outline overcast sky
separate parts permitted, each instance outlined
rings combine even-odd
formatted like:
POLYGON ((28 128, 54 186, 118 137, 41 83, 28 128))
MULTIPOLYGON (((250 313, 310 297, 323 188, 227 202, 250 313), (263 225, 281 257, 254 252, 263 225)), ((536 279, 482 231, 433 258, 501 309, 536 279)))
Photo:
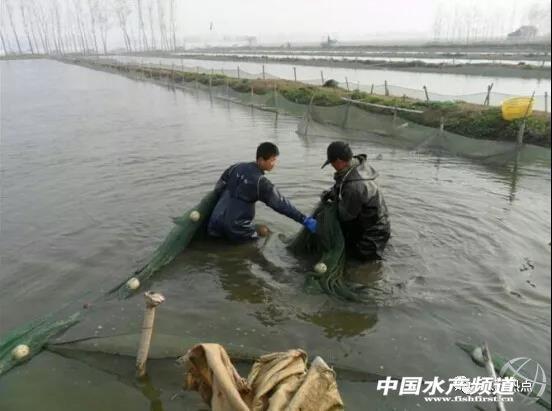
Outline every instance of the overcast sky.
MULTIPOLYGON (((504 39, 507 34, 523 24, 535 24, 539 29, 540 34, 550 33, 550 0, 334 0, 175 0, 176 36, 178 46, 209 45, 221 44, 221 40, 226 36, 256 36, 259 43, 282 44, 286 42, 319 42, 328 35, 341 42, 358 41, 430 40, 475 41, 486 39, 504 39), (535 15, 535 10, 542 11, 541 17, 535 15), (441 21, 437 31, 436 21, 441 21)), ((58 26, 54 21, 56 5, 60 5, 59 11, 61 36, 66 44, 76 43, 74 37, 83 31, 87 37, 92 33, 89 6, 96 3, 107 14, 108 26, 107 36, 110 49, 123 47, 123 36, 116 13, 117 5, 126 2, 129 11, 127 28, 134 45, 140 36, 137 28, 139 20, 137 10, 138 0, 1 0, 0 28, 9 49, 15 50, 13 30, 6 13, 7 5, 11 5, 14 25, 19 33, 21 46, 24 50, 28 48, 25 36, 27 31, 22 23, 20 4, 25 4, 27 18, 31 26, 38 25, 35 10, 44 10, 45 18, 50 21, 48 28, 49 35, 53 35, 58 26)), ((162 3, 167 26, 171 0, 141 0, 146 36, 152 38, 148 9, 152 9, 154 35, 158 38, 160 34, 157 5, 162 3)), ((32 34, 36 37, 39 31, 37 26, 32 34)), ((239 42, 234 39, 227 39, 229 43, 239 42)))
POLYGON ((179 5, 180 23, 185 34, 209 34, 209 25, 212 20, 215 33, 253 34, 263 37, 281 34, 289 35, 294 33, 319 37, 329 34, 345 38, 370 36, 374 34, 390 33, 431 34, 436 13, 440 9, 443 14, 452 14, 457 10, 477 10, 479 16, 491 17, 495 15, 497 20, 517 15, 513 25, 523 22, 528 6, 534 3, 549 4, 546 0, 405 0, 289 0, 269 1, 247 0, 205 0, 201 1, 181 1, 179 5))

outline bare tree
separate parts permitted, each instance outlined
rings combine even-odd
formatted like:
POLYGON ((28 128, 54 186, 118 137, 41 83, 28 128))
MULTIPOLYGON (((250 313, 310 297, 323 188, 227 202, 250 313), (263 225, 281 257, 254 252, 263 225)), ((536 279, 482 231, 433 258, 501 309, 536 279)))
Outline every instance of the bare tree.
POLYGON ((33 0, 31 9, 33 13, 35 22, 36 22, 36 26, 43 49, 46 54, 50 53, 49 47, 48 36, 48 31, 47 24, 42 4, 36 2, 36 0, 33 0))
POLYGON ((33 45, 29 29, 29 25, 27 20, 27 16, 25 12, 26 4, 25 0, 20 0, 19 4, 19 8, 21 16, 21 20, 23 27, 24 32, 26 36, 31 54, 34 54, 34 50, 35 48, 33 45))
POLYGON ((159 24, 160 35, 161 49, 169 50, 169 45, 165 20, 165 13, 163 4, 162 0, 157 0, 157 8, 159 24))
POLYGON ((154 50, 156 49, 156 43, 154 31, 153 7, 153 2, 150 0, 148 3, 148 11, 150 27, 151 45, 151 49, 154 50))
POLYGON ((176 25, 175 4, 175 0, 169 0, 169 16, 171 35, 172 42, 171 47, 175 52, 176 50, 176 25))
POLYGON ((88 0, 88 5, 90 17, 90 27, 95 50, 98 55, 99 51, 96 33, 96 23, 97 17, 99 13, 99 7, 98 0, 88 0))
POLYGON ((128 19, 130 12, 130 8, 126 0, 115 0, 115 10, 119 24, 123 37, 127 51, 132 52, 132 47, 131 42, 128 31, 128 19))
POLYGON ((103 51, 104 55, 108 53, 107 48, 107 34, 110 28, 111 24, 110 15, 110 11, 106 2, 103 0, 99 8, 99 13, 97 18, 99 27, 101 41, 102 41, 103 51))
POLYGON ((0 40, 2 44, 2 47, 4 51, 4 55, 8 55, 10 53, 4 33, 3 29, 5 26, 4 17, 5 19, 4 7, 4 3, 0 1, 0 40))
POLYGON ((18 49, 19 54, 22 54, 22 51, 21 46, 13 20, 13 15, 11 6, 9 1, 5 0, 5 4, 7 13, 10 23, 12 30, 13 35, 18 49))
MULTIPOLYGON (((32 8, 33 7, 29 7, 29 10, 28 15, 30 20, 31 20, 29 25, 30 27, 31 34, 37 53, 41 53, 40 48, 40 44, 38 40, 37 39, 36 31, 37 29, 37 25, 35 21, 33 21, 34 16, 30 10, 32 10, 32 8)), ((45 53, 45 49, 43 47, 42 53, 45 53)), ((30 6, 30 2, 27 4, 30 6)))
POLYGON ((2 44, 3 52, 4 50, 4 55, 8 55, 9 54, 9 50, 8 50, 4 35, 3 34, 2 30, 0 28, 0 39, 2 44))
POLYGON ((80 0, 73 0, 73 4, 77 27, 80 38, 79 37, 82 53, 86 54, 88 50, 88 43, 86 37, 85 30, 83 22, 81 18, 82 12, 82 6, 80 0))
POLYGON ((52 1, 52 15, 54 23, 54 35, 57 39, 58 53, 63 54, 65 53, 65 45, 63 40, 62 27, 60 15, 60 5, 58 1, 52 1))
POLYGON ((142 0, 136 0, 136 3, 138 15, 138 21, 139 25, 138 27, 139 33, 139 37, 141 40, 143 49, 145 50, 149 49, 148 44, 147 36, 145 31, 145 27, 142 10, 142 0))

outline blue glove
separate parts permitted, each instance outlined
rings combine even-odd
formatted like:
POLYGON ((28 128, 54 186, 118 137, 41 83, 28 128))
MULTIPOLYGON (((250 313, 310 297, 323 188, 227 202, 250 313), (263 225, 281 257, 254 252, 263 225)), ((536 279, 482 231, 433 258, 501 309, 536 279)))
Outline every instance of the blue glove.
POLYGON ((315 218, 311 217, 306 217, 304 221, 303 220, 303 224, 311 233, 315 233, 317 228, 317 222, 315 218))

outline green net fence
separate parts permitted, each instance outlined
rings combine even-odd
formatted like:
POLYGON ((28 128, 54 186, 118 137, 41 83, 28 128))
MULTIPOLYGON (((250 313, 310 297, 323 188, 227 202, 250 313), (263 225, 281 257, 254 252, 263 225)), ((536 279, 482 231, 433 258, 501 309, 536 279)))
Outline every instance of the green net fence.
MULTIPOLYGON (((161 58, 130 56, 106 56, 98 58, 104 62, 121 63, 137 65, 144 67, 183 71, 196 73, 224 75, 230 77, 244 79, 275 79, 299 81, 303 83, 320 86, 327 80, 322 72, 320 77, 314 78, 301 75, 301 71, 291 66, 286 73, 280 72, 278 76, 263 69, 265 65, 259 64, 260 71, 246 71, 240 67, 239 63, 235 63, 235 68, 223 68, 225 62, 221 62, 221 68, 209 68, 201 66, 190 66, 185 59, 173 58, 161 58)), ((515 97, 519 97, 519 94, 508 93, 495 90, 491 86, 491 90, 486 89, 487 85, 479 92, 464 94, 448 94, 441 91, 435 91, 431 84, 427 84, 427 89, 407 87, 394 84, 392 82, 368 84, 355 80, 353 73, 350 78, 335 78, 339 86, 351 90, 358 90, 379 95, 387 95, 399 97, 404 96, 415 99, 439 102, 451 102, 460 101, 475 104, 486 104, 492 106, 499 106, 504 100, 515 97)), ((550 111, 550 92, 541 92, 535 94, 534 103, 536 109, 550 111)), ((526 96, 529 96, 533 90, 527 90, 526 96)), ((216 61, 211 63, 216 67, 216 61)))
MULTIPOLYGON (((341 105, 322 106, 311 103, 307 104, 287 98, 275 88, 260 94, 254 90, 238 91, 230 86, 227 78, 216 78, 216 74, 237 75, 237 72, 196 69, 192 72, 210 74, 213 81, 205 82, 177 78, 174 70, 193 70, 189 67, 182 67, 152 64, 124 64, 112 59, 79 60, 79 64, 85 64, 89 67, 120 73, 136 79, 156 82, 167 86, 207 92, 211 97, 278 113, 300 117, 301 121, 297 129, 298 135, 339 139, 345 134, 358 138, 363 138, 373 142, 413 151, 436 152, 444 155, 459 156, 499 164, 505 164, 512 161, 550 164, 550 150, 528 144, 519 145, 514 141, 497 141, 467 137, 447 130, 447 118, 443 118, 439 128, 419 124, 420 117, 425 115, 422 111, 397 109, 351 101, 342 101, 341 105), (148 69, 155 69, 160 67, 164 68, 163 75, 148 75, 148 69)), ((266 73, 247 73, 240 71, 241 78, 255 79, 266 78, 266 73)), ((124 57, 131 62, 139 58, 124 57)))

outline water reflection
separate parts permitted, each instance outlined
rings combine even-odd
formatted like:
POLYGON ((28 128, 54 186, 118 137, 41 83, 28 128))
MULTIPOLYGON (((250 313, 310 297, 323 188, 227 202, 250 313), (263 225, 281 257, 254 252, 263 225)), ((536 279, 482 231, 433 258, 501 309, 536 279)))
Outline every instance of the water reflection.
MULTIPOLYGON (((301 266, 301 262, 290 262, 289 266, 282 266, 280 262, 294 260, 285 249, 285 245, 276 234, 254 243, 236 245, 217 240, 204 240, 192 247, 194 253, 207 253, 210 269, 217 274, 227 299, 255 305, 252 314, 259 322, 268 327, 272 327, 292 319, 298 319, 315 325, 321 328, 327 337, 339 339, 359 335, 371 329, 377 322, 377 305, 369 298, 363 303, 349 303, 324 294, 314 295, 306 294, 304 290, 306 269, 301 266), (277 257, 278 263, 273 262, 270 257, 277 257)), ((365 288, 376 287, 377 282, 383 277, 383 262, 371 264, 351 265, 349 280, 365 288)))

